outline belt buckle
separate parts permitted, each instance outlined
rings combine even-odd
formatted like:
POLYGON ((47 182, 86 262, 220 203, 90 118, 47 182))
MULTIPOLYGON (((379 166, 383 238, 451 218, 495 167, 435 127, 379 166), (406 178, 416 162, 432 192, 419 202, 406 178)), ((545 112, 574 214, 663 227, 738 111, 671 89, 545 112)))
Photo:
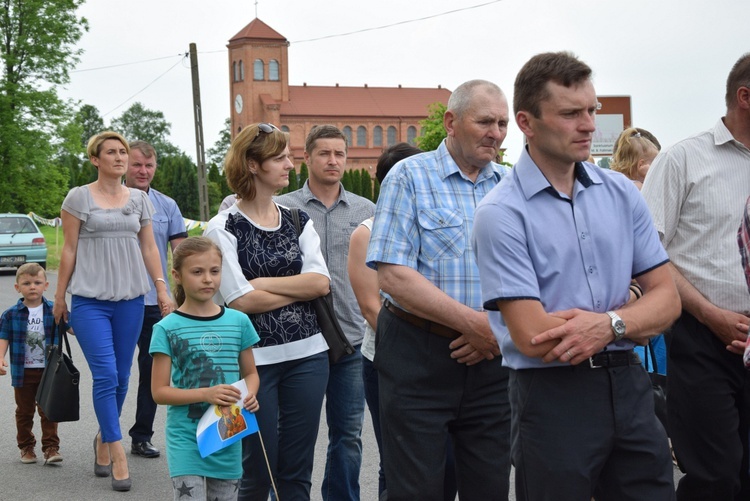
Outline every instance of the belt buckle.
POLYGON ((605 366, 603 365, 596 365, 594 361, 594 356, 590 357, 589 358, 589 362, 590 368, 595 369, 602 368, 605 366))

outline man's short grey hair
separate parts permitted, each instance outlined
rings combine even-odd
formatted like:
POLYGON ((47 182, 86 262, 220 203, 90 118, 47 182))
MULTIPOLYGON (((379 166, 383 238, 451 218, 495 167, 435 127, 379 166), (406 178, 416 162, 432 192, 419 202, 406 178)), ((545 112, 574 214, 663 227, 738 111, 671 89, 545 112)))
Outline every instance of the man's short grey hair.
POLYGON ((466 112, 470 105, 471 101, 476 89, 481 87, 488 88, 499 95, 503 95, 502 90, 495 84, 486 80, 476 79, 465 82, 455 89, 448 100, 447 110, 452 112, 456 117, 460 117, 466 112))

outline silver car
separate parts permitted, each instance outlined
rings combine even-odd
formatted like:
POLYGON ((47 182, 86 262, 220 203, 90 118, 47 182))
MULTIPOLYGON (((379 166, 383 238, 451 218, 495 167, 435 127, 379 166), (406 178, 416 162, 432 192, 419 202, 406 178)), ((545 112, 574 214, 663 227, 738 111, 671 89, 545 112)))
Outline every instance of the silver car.
POLYGON ((36 262, 46 269, 47 249, 45 239, 32 218, 24 214, 0 214, 0 267, 17 267, 27 262, 36 262))

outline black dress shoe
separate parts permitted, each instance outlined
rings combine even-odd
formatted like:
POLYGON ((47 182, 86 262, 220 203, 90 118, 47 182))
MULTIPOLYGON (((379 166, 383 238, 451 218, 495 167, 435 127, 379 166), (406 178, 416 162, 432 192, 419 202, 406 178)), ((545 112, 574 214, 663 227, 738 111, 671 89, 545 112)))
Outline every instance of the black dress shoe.
POLYGON ((144 442, 132 442, 131 447, 131 453, 142 457, 149 458, 155 458, 160 456, 160 450, 155 448, 150 442, 146 441, 144 442))

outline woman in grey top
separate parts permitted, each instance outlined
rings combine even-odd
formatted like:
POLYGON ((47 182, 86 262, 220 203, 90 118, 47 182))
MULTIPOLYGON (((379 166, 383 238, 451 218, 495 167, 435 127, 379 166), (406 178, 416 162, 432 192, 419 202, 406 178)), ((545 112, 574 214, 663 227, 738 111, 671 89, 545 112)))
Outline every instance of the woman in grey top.
POLYGON ((98 173, 97 180, 87 185, 73 188, 63 202, 61 215, 65 240, 62 251, 53 313, 56 320, 67 316, 66 291, 72 295, 71 324, 92 372, 94 408, 101 429, 94 439, 95 461, 95 475, 106 477, 111 473, 113 490, 130 490, 131 482, 118 418, 127 392, 131 364, 142 323, 144 308, 144 294, 150 289, 146 270, 156 286, 162 314, 170 312, 173 306, 167 292, 167 283, 161 275, 160 259, 150 223, 154 209, 145 192, 123 186, 121 180, 127 169, 129 148, 125 139, 115 132, 103 132, 89 139, 87 152, 98 173))

